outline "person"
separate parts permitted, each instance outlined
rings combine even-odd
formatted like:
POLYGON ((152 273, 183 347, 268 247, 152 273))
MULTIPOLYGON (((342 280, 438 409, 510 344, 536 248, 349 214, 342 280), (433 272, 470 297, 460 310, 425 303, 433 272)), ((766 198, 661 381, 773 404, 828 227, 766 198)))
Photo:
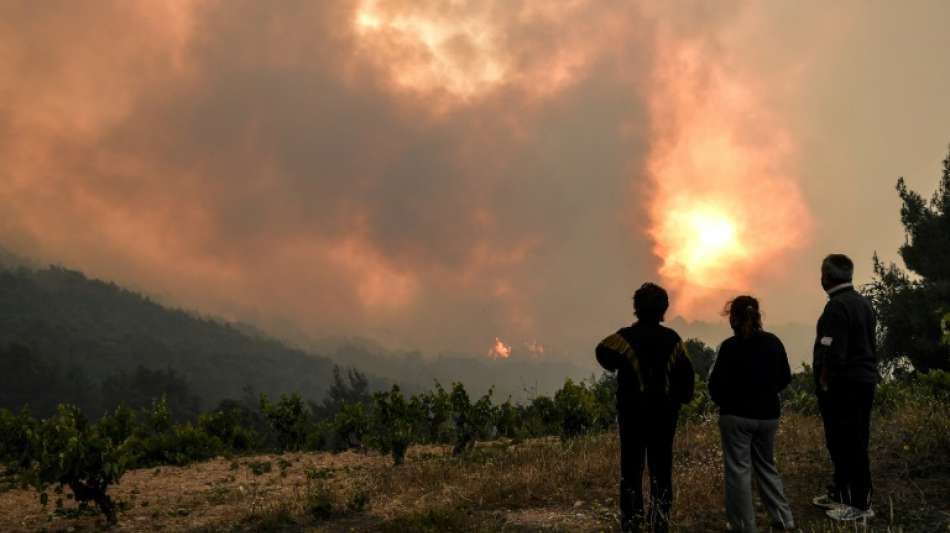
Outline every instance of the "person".
POLYGON ((644 523, 644 506, 642 481, 645 457, 649 467, 651 504, 648 523, 657 531, 668 531, 672 501, 672 448, 680 406, 693 398, 694 372, 684 344, 677 332, 661 325, 669 305, 668 295, 662 287, 652 283, 645 283, 633 295, 633 308, 637 319, 631 326, 622 328, 599 343, 595 350, 596 359, 606 371, 617 371, 617 403, 621 451, 620 458, 620 498, 621 526, 624 531, 638 530, 644 523))
POLYGON ((724 315, 728 316, 734 335, 722 342, 708 380, 708 388, 711 398, 720 408, 719 424, 723 449, 726 515, 731 531, 756 532, 756 524, 752 498, 752 475, 754 471, 762 499, 772 522, 772 529, 794 530, 794 521, 781 478, 774 461, 774 442, 779 425, 780 409, 779 393, 790 383, 791 373, 785 348, 777 336, 763 330, 759 302, 752 296, 742 295, 726 303, 724 315))
POLYGON ((813 498, 814 505, 827 509, 828 516, 837 521, 865 521, 875 515, 871 507, 872 486, 868 453, 870 430, 870 417, 876 385, 878 379, 874 311, 869 301, 855 290, 852 284, 854 265, 850 258, 842 254, 830 254, 821 263, 821 284, 829 299, 817 323, 813 365, 818 403, 824 426, 826 443, 833 466, 833 481, 827 493, 813 498))

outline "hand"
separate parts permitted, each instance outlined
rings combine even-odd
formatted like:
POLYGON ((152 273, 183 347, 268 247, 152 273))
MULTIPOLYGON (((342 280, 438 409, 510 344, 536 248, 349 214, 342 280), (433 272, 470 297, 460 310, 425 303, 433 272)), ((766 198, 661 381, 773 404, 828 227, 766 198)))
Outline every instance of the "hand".
POLYGON ((819 381, 820 386, 823 391, 828 391, 829 385, 829 375, 827 367, 823 367, 821 371, 819 381))

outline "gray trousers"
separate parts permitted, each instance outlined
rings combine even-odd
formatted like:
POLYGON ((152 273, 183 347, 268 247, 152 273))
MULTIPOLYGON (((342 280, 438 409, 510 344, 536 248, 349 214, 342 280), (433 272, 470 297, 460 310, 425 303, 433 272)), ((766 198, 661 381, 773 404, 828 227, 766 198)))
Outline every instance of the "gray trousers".
POLYGON ((774 442, 779 419, 760 420, 722 414, 719 419, 724 460, 725 500, 727 518, 734 531, 756 532, 755 516, 751 488, 753 471, 757 480, 761 498, 773 523, 791 529, 794 525, 791 509, 784 493, 783 483, 774 463, 774 442))

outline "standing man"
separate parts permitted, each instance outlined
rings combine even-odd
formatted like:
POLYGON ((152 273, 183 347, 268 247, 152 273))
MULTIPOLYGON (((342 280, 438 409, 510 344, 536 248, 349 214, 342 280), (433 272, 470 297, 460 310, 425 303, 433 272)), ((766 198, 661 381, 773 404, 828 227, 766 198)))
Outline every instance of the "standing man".
POLYGON ((605 339, 596 348, 596 359, 606 371, 617 371, 617 401, 621 451, 620 509, 622 531, 638 531, 643 524, 644 514, 642 478, 645 458, 648 464, 651 489, 650 522, 658 533, 668 531, 672 499, 672 448, 680 406, 693 398, 694 372, 683 342, 675 331, 661 325, 669 305, 668 296, 664 289, 652 283, 645 283, 633 295, 633 306, 637 321, 605 339))
POLYGON ((827 510, 828 516, 837 521, 864 521, 874 515, 871 505, 872 487, 868 452, 870 429, 870 415, 878 376, 876 356, 875 318, 870 302, 856 291, 852 284, 854 265, 850 258, 841 254, 831 254, 824 259, 821 266, 821 283, 829 299, 818 321, 813 363, 819 407, 823 420, 827 445, 834 468, 833 484, 829 488, 829 493, 812 499, 814 504, 827 510))

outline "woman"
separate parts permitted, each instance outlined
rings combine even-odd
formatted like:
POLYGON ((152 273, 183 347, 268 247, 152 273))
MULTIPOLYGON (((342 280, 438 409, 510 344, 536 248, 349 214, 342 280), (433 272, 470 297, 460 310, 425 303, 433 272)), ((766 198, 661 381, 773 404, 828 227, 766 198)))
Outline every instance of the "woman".
POLYGON ((711 398, 720 408, 720 424, 725 470, 725 506, 730 527, 732 531, 755 532, 756 528, 751 489, 752 472, 756 475, 760 494, 772 521, 772 528, 794 529, 794 522, 779 473, 774 463, 773 447, 780 416, 779 392, 787 386, 791 377, 787 355, 781 341, 773 334, 763 330, 758 301, 750 296, 740 296, 727 303, 723 314, 728 316, 734 335, 722 343, 708 381, 711 398))

